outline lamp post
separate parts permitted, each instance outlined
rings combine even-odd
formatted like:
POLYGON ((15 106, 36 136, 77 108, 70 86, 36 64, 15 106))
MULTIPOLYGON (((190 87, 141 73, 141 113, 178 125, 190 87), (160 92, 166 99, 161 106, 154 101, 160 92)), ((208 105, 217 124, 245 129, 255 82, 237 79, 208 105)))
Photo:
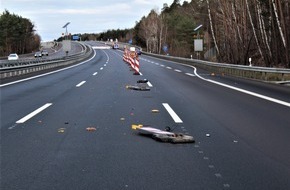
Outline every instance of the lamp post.
POLYGON ((71 22, 68 22, 62 27, 66 29, 65 36, 66 40, 68 35, 67 27, 70 23, 71 22))
POLYGON ((69 22, 68 22, 62 27, 66 29, 65 38, 62 42, 63 46, 63 52, 64 50, 67 56, 68 54, 68 53, 71 49, 71 44, 69 38, 68 40, 68 35, 67 26, 71 23, 69 22))

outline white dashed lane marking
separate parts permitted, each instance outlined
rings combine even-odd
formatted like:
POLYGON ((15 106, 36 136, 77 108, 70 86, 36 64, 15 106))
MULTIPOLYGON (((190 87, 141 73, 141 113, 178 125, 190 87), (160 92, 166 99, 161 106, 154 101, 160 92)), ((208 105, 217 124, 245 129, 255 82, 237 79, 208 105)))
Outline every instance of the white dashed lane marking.
POLYGON ((85 81, 84 81, 80 82, 80 83, 76 85, 76 87, 80 87, 81 86, 85 83, 87 82, 85 81))
POLYGON ((194 77, 195 75, 196 77, 196 75, 189 73, 185 73, 186 75, 194 77))
POLYGON ((147 84, 149 87, 153 87, 153 86, 148 80, 147 84))
POLYGON ((46 109, 50 106, 52 105, 52 103, 48 103, 46 104, 32 112, 24 117, 17 121, 15 122, 18 124, 23 123, 30 119, 41 112, 46 109))
POLYGON ((183 123, 183 122, 179 117, 169 105, 170 104, 164 103, 162 104, 164 107, 168 112, 172 118, 175 122, 176 123, 183 123))

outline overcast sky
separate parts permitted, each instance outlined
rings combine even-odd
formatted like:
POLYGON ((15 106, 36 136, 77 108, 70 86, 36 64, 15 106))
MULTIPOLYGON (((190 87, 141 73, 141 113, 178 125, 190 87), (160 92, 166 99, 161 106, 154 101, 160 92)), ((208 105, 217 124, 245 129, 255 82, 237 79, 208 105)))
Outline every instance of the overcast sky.
POLYGON ((68 32, 73 34, 78 33, 97 33, 111 29, 120 29, 131 28, 135 26, 135 22, 140 20, 143 16, 147 16, 152 9, 157 9, 160 11, 164 3, 166 3, 170 6, 174 0, 97 0, 0 0, 1 4, 1 13, 6 9, 10 12, 31 20, 36 25, 36 31, 41 37, 43 41, 50 41, 56 39, 66 30, 62 28, 67 22, 71 22, 68 26, 68 32))

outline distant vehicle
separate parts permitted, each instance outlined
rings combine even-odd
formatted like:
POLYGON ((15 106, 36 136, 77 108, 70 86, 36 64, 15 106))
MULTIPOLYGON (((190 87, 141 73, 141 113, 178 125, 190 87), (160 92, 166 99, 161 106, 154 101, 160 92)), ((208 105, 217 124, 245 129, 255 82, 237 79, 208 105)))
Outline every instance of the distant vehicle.
POLYGON ((139 55, 143 54, 142 53, 140 49, 138 48, 136 48, 136 53, 139 55))
POLYGON ((42 57, 42 53, 40 52, 36 52, 34 56, 35 58, 40 57, 42 57))
POLYGON ((17 54, 16 53, 12 53, 14 54, 10 54, 8 57, 8 60, 18 60, 19 58, 17 54))
POLYGON ((42 56, 45 56, 43 55, 48 56, 48 51, 46 50, 42 50, 41 52, 42 56))
POLYGON ((119 49, 119 45, 116 43, 114 43, 113 48, 114 49, 119 49))

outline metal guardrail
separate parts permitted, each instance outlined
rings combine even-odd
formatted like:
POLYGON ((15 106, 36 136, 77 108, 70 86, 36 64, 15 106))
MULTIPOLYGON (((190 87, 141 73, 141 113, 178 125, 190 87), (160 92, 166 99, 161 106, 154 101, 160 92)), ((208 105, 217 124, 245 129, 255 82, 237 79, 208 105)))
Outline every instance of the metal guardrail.
POLYGON ((86 45, 82 44, 81 43, 82 49, 82 51, 72 55, 58 57, 51 59, 24 59, 17 61, 9 61, 9 63, 5 62, 1 64, 0 69, 0 79, 6 78, 8 77, 17 76, 47 69, 55 68, 56 67, 68 65, 74 63, 74 62, 83 60, 87 58, 91 55, 92 51, 92 48, 86 45))
POLYGON ((155 57, 178 62, 190 65, 207 70, 211 72, 229 75, 258 80, 266 81, 270 81, 280 83, 290 83, 290 69, 276 68, 259 67, 253 66, 247 66, 230 64, 220 63, 211 62, 207 61, 192 59, 183 58, 170 56, 160 55, 144 52, 143 51, 144 54, 149 55, 155 57))
MULTIPOLYGON (((290 83, 290 69, 278 68, 272 68, 252 66, 237 65, 231 64, 222 63, 218 63, 200 60, 177 57, 155 54, 146 52, 142 52, 142 54, 148 55, 154 57, 177 62, 185 64, 190 65, 207 70, 214 73, 218 73, 228 75, 240 77, 244 78, 248 78, 257 80, 268 81, 279 83, 290 83)), ((132 45, 124 43, 119 43, 119 48, 123 50, 124 46, 130 47, 134 45, 132 45)), ((112 45, 111 41, 106 43, 112 45)), ((138 46, 133 46, 136 47, 138 46)))
POLYGON ((60 60, 66 59, 70 59, 79 56, 84 55, 86 52, 86 46, 80 43, 80 44, 82 47, 82 51, 75 54, 70 55, 66 56, 62 56, 51 58, 30 58, 24 58, 17 60, 5 60, 0 61, 0 70, 4 70, 8 68, 9 70, 12 66, 14 68, 20 66, 27 66, 32 64, 36 64, 48 62, 60 60))

